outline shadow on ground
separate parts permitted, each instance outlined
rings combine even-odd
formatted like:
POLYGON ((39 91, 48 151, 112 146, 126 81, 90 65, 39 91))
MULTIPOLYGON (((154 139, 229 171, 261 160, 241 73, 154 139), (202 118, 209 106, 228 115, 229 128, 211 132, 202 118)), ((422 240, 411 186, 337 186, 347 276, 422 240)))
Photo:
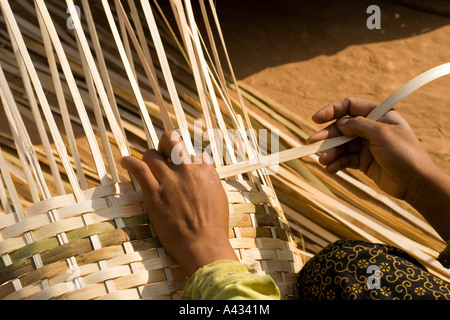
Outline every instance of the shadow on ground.
POLYGON ((227 46, 237 77, 243 79, 266 68, 278 66, 291 62, 307 60, 320 55, 331 55, 349 46, 354 45, 394 40, 409 37, 428 32, 446 25, 450 24, 450 17, 427 12, 406 6, 394 0, 389 1, 343 0, 336 1, 324 0, 279 0, 275 1, 259 0, 216 0, 217 10, 227 46), (366 13, 368 5, 377 4, 381 10, 381 30, 368 30, 366 22, 370 15, 366 13))

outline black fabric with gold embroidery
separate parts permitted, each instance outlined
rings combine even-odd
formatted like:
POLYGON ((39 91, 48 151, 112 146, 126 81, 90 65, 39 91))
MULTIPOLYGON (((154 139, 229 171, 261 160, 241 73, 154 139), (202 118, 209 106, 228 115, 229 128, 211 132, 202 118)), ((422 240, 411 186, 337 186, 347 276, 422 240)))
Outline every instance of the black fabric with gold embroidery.
POLYGON ((314 300, 318 299, 323 300, 329 299, 334 300, 390 300, 399 299, 403 300, 416 299, 441 300, 450 300, 450 284, 428 272, 426 268, 414 258, 403 250, 392 246, 381 244, 376 244, 353 240, 341 240, 329 245, 307 262, 300 272, 298 284, 299 295, 303 299, 314 300))

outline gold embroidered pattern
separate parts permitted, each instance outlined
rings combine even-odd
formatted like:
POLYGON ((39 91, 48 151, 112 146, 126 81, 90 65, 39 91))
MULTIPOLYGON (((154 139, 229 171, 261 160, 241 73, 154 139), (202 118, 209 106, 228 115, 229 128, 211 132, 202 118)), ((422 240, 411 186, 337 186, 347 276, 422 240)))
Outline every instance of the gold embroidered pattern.
POLYGON ((440 300, 450 300, 450 284, 428 272, 425 267, 413 257, 399 248, 382 244, 376 244, 353 240, 341 240, 327 246, 309 261, 305 265, 299 275, 298 289, 301 299, 318 299, 335 300, 339 299, 352 300, 376 300, 380 299, 389 300, 425 299, 440 300))

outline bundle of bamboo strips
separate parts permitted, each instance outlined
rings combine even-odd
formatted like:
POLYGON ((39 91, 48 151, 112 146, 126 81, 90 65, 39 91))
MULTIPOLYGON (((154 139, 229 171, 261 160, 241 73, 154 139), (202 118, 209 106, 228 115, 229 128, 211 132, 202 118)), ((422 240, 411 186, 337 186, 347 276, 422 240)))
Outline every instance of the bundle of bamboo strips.
MULTIPOLYGON (((178 299, 187 277, 164 252, 146 221, 137 184, 117 163, 120 156, 131 154, 140 157, 146 149, 155 147, 162 132, 174 128, 179 129, 190 153, 199 147, 209 147, 218 170, 242 161, 261 158, 265 152, 258 147, 258 129, 278 129, 280 150, 301 146, 312 129, 297 115, 248 86, 236 81, 213 2, 200 1, 196 11, 188 0, 171 0, 168 7, 161 7, 157 2, 126 0, 71 1, 1 1, 0 34, 1 47, 0 92, 3 108, 0 142, 0 196, 2 213, 0 217, 0 297, 7 299, 178 299), (199 135, 208 139, 198 146, 195 142, 199 135), (200 33, 200 28, 206 29, 206 36, 200 33)), ((296 274, 307 259, 329 243, 342 238, 360 239, 397 245, 414 255, 437 275, 450 280, 450 274, 434 259, 445 243, 414 211, 370 188, 361 177, 342 172, 336 177, 327 176, 319 165, 315 155, 282 163, 277 173, 270 176, 267 169, 248 170, 222 180, 230 202, 230 242, 241 260, 272 276, 280 287, 283 298, 295 298, 296 274)))

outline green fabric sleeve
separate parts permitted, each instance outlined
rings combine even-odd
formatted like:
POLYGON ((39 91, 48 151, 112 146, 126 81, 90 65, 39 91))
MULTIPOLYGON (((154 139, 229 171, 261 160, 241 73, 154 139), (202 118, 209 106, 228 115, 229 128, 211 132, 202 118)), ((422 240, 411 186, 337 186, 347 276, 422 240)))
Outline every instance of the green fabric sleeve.
POLYGON ((251 271, 249 266, 240 262, 231 260, 220 260, 209 264, 197 270, 189 280, 183 293, 182 299, 189 300, 237 300, 241 299, 258 300, 280 300, 280 293, 279 289, 271 277, 267 275, 258 275, 251 271))

